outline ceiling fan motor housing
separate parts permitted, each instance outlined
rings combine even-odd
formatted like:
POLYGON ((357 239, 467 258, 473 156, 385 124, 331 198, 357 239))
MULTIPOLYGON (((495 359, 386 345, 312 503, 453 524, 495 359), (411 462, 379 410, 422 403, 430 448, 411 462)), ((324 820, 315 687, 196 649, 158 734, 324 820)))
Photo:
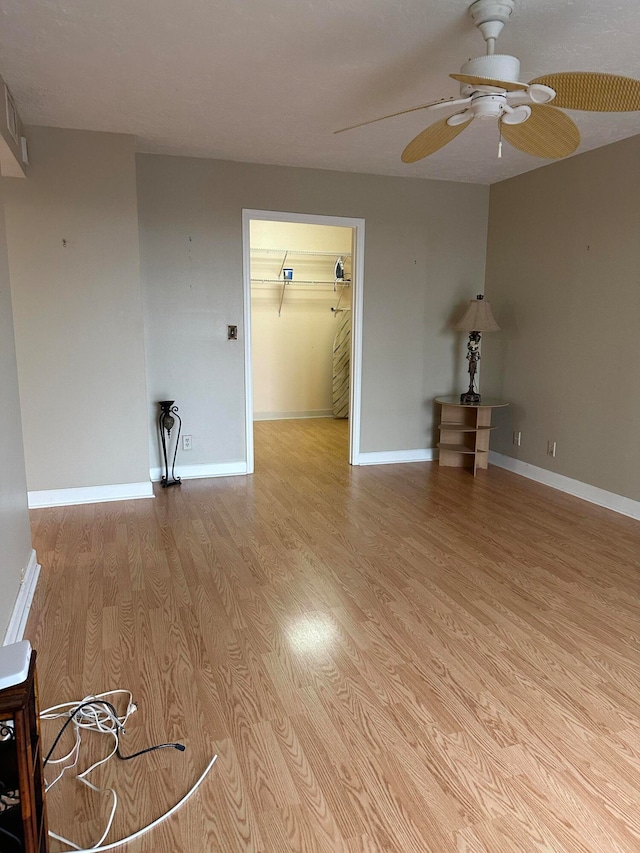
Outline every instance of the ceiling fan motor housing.
MULTIPOLYGON (((519 83, 520 67, 520 61, 514 56, 494 54, 486 55, 468 61, 460 68, 460 73, 465 75, 515 83, 519 83)), ((461 93, 468 95, 469 84, 462 84, 461 93)))
POLYGON ((493 95, 484 95, 474 99, 472 106, 472 110, 474 118, 487 119, 493 119, 501 117, 506 104, 506 95, 495 94, 493 95))

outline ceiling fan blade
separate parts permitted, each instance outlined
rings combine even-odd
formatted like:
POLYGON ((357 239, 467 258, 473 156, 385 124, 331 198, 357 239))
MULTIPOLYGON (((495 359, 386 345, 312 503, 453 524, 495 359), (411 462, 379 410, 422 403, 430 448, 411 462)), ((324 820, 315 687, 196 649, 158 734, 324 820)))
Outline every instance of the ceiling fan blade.
POLYGON ((453 139, 469 125, 470 121, 457 125, 449 125, 446 118, 429 126, 415 137, 404 149, 401 158, 403 163, 414 163, 437 151, 453 139))
POLYGON ((519 82, 503 81, 495 79, 463 74, 450 74, 449 77, 464 84, 490 86, 500 88, 507 91, 519 91, 528 89, 528 84, 524 84, 519 82))
POLYGON ((580 142, 579 130, 571 118, 554 106, 544 105, 531 105, 531 116, 521 124, 511 125, 501 122, 501 132, 503 137, 516 148, 534 156, 551 159, 559 158, 567 156, 575 151, 580 142))
POLYGON ((640 110, 640 80, 617 75, 594 72, 560 72, 539 77, 530 82, 549 86, 557 92, 553 102, 554 106, 563 108, 589 111, 618 112, 640 110))
POLYGON ((471 98, 453 98, 442 99, 402 110, 383 116, 334 131, 334 135, 340 133, 358 128, 394 117, 425 109, 465 105, 470 102, 471 98))

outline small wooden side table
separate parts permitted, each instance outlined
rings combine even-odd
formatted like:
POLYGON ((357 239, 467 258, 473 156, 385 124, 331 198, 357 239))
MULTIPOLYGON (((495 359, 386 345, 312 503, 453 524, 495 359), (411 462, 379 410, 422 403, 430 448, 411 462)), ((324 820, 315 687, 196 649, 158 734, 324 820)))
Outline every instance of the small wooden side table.
POLYGON ((483 398, 480 404, 462 404, 459 397, 438 397, 435 401, 441 405, 440 438, 439 447, 439 466, 471 468, 474 476, 478 469, 487 469, 488 463, 490 432, 496 428, 491 426, 491 409, 508 406, 508 402, 489 397, 483 398))
POLYGON ((0 742, 0 779, 5 791, 19 791, 19 803, 0 811, 0 850, 13 853, 14 849, 23 853, 49 853, 49 844, 45 796, 36 671, 36 652, 32 650, 27 678, 21 683, 0 690, 0 730, 5 736, 0 742), (19 839, 21 846, 17 846, 10 836, 19 839))

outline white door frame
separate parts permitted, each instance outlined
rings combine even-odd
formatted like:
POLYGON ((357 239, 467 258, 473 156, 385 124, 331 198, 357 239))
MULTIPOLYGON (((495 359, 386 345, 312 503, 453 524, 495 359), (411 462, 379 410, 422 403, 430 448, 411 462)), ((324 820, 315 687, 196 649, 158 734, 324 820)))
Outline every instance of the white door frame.
POLYGON ((357 218, 243 209, 242 214, 244 306, 245 407, 246 457, 248 475, 254 472, 253 409, 251 333, 250 227, 251 220, 258 220, 349 227, 353 229, 352 287, 352 323, 350 377, 349 452, 349 462, 353 465, 359 465, 360 446, 361 396, 362 346, 362 313, 363 299, 365 220, 357 218))

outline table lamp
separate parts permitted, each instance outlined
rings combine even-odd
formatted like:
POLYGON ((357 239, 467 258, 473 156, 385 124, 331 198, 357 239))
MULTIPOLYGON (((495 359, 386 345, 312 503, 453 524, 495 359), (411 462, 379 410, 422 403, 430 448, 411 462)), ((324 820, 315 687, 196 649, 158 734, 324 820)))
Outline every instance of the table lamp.
POLYGON ((454 326, 456 330, 469 332, 469 340, 467 346, 467 359, 469 363, 468 371, 470 379, 468 392, 461 394, 460 400, 461 404, 473 405, 481 404, 481 396, 475 388, 475 376, 480 355, 479 348, 480 348, 481 332, 496 331, 500 328, 493 315, 490 303, 484 299, 483 295, 479 294, 475 299, 471 300, 464 315, 454 326))

